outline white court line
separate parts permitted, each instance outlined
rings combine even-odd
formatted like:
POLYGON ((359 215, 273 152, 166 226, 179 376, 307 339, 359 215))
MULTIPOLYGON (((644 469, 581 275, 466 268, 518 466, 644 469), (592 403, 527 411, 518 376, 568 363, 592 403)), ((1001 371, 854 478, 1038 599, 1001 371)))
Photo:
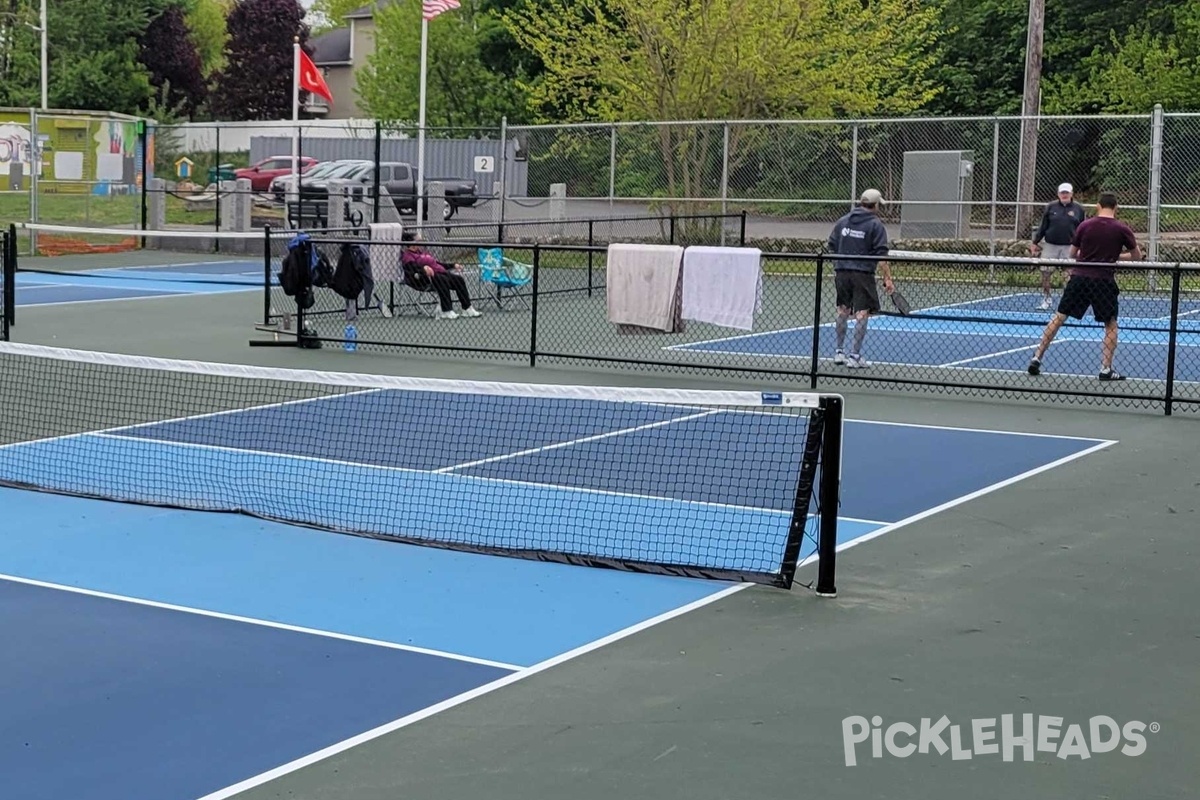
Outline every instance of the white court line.
MULTIPOLYGON (((763 336, 813 330, 815 326, 804 326, 737 335, 728 337, 690 342, 667 346, 661 349, 668 350, 691 351, 701 345, 719 343, 763 336)), ((941 305, 921 309, 917 309, 916 313, 940 310, 959 307, 976 303, 1007 299, 1032 293, 1015 293, 1005 295, 941 305)), ((828 328, 834 326, 833 322, 820 324, 819 328, 828 328)), ((695 352, 728 352, 700 349, 695 352)), ((755 355, 738 351, 729 351, 736 354, 755 355)))
POLYGON ((225 800, 246 791, 418 722, 454 707, 522 680, 717 601, 748 588, 754 584, 743 583, 730 586, 715 593, 616 632, 602 638, 509 675, 325 748, 268 771, 202 797, 196 800, 225 800))
POLYGON ((333 632, 185 606, 31 579, 0 573, 0 580, 143 606, 299 633, 391 649, 417 653, 518 672, 523 668, 518 665, 484 659, 431 649, 333 632))
MULTIPOLYGON (((731 586, 714 594, 625 629, 480 687, 325 748, 233 785, 204 796, 197 800, 224 800, 302 769, 484 695, 539 673, 702 607, 716 602, 753 586, 747 582, 731 586)), ((886 526, 838 546, 838 553, 940 512, 1112 445, 1116 441, 1107 441, 1090 449, 1059 460, 964 496, 937 507, 886 526)), ((804 566, 817 561, 818 555, 814 554, 797 565, 804 566)))
MULTIPOLYGON (((1033 343, 1020 347, 995 352, 960 360, 936 365, 940 368, 953 367, 1006 355, 1014 354, 1032 349, 1036 349, 1038 342, 1033 343)), ((1066 338, 1059 341, 1068 341, 1066 338)))
MULTIPOLYGON (((109 432, 92 432, 59 437, 60 439, 87 436, 130 442, 140 442, 160 446, 188 448, 249 455, 289 459, 305 462, 414 475, 434 475, 435 471, 406 467, 372 464, 262 450, 198 443, 173 441, 144 437, 115 435, 109 432)), ((771 509, 675 498, 582 487, 451 473, 441 473, 460 481, 471 482, 492 483, 510 486, 529 487, 642 500, 648 500, 685 505, 777 515, 791 515, 791 510, 771 509)), ((53 439, 0 446, 0 450, 7 448, 44 443, 53 439)))
MULTIPOLYGON (((193 420, 209 420, 217 416, 225 416, 272 408, 280 408, 308 403, 358 395, 370 395, 374 392, 387 391, 383 389, 361 389, 351 392, 343 392, 339 395, 325 395, 258 405, 247 405, 247 407, 228 409, 221 411, 209 411, 205 414, 193 414, 186 416, 176 416, 166 420, 152 420, 148 422, 135 422, 130 425, 121 425, 110 428, 101 428, 96 431, 81 431, 77 433, 66 433, 53 437, 23 441, 13 441, 9 444, 0 445, 0 450, 7 450, 11 447, 46 444, 50 441, 58 441, 118 433, 122 431, 132 431, 137 428, 148 428, 178 422, 189 422, 193 420)), ((158 439, 150 439, 143 437, 113 437, 149 441, 158 441, 158 439)))
POLYGON ((1116 444, 1116 440, 1099 439, 1087 437, 990 429, 914 423, 897 422, 880 420, 860 419, 847 419, 846 422, 853 422, 861 424, 880 425, 961 432, 992 434, 1025 437, 1057 439, 1085 442, 1095 442, 1107 445, 1116 444))
POLYGON ((538 447, 444 467, 431 471, 435 473, 447 473, 480 465, 497 462, 581 444, 670 425, 675 423, 693 420, 719 413, 719 410, 709 410, 703 412, 622 429, 538 447))
MULTIPOLYGON (((18 303, 22 308, 30 309, 81 304, 116 302, 125 302, 170 299, 203 297, 227 293, 238 293, 250 291, 257 291, 261 292, 263 287, 259 285, 243 289, 233 288, 199 292, 186 290, 176 291, 154 290, 155 294, 145 294, 140 296, 100 298, 81 300, 58 301, 47 303, 18 303)), ((78 287, 80 284, 65 284, 55 288, 78 287)), ((135 290, 144 292, 149 290, 135 290)))
MULTIPOLYGON (((838 553, 882 536, 897 529, 914 523, 1029 478, 1061 466, 1119 443, 1119 440, 1098 440, 1100 443, 1090 448, 1064 457, 1057 460, 996 483, 896 522, 840 545, 836 549, 838 553)), ((798 566, 802 566, 817 560, 815 553, 801 562, 798 566)))

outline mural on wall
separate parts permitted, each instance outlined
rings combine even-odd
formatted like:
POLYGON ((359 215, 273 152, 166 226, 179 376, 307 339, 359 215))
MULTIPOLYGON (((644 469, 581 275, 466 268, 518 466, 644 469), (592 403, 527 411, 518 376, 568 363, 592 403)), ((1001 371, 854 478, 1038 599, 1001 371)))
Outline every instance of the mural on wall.
POLYGON ((28 124, 23 125, 8 115, 0 115, 0 191, 18 191, 26 189, 29 185, 30 167, 30 144, 31 138, 28 124))
POLYGON ((38 137, 30 134, 30 112, 24 109, 0 110, 0 191, 28 191, 31 186, 31 172, 38 161, 39 192, 75 194, 89 193, 102 195, 134 193, 141 188, 144 178, 152 177, 154 147, 152 131, 146 136, 148 176, 141 175, 142 145, 135 121, 109 119, 100 114, 93 116, 37 116, 38 137), (40 141, 40 158, 35 157, 30 149, 40 141))

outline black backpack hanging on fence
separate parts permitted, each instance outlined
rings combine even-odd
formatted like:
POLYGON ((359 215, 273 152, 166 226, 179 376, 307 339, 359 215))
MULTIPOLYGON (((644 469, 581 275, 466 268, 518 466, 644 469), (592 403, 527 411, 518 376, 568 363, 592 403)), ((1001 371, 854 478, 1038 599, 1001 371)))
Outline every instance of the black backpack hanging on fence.
POLYGON ((301 235, 289 241, 287 254, 283 259, 278 277, 282 290, 289 296, 295 298, 298 308, 305 309, 311 308, 316 301, 312 291, 314 254, 313 247, 307 236, 301 235))
POLYGON ((361 295, 365 287, 364 274, 360 261, 365 258, 365 251, 361 246, 343 242, 341 246, 337 266, 329 282, 329 287, 342 297, 348 300, 355 300, 361 295), (356 251, 362 251, 361 255, 356 251))

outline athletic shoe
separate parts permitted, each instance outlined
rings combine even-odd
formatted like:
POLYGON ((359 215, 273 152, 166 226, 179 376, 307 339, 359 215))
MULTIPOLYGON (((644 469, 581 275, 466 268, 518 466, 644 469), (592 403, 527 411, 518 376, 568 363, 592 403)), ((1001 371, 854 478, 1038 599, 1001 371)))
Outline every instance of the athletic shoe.
POLYGON ((1036 376, 1040 374, 1041 362, 1038 358, 1032 358, 1028 366, 1028 373, 1031 375, 1036 376))
POLYGON ((1042 310, 1047 310, 1051 308, 1051 300, 1047 296, 1043 301, 1039 307, 1042 310))
POLYGON ((459 316, 471 318, 476 317, 480 317, 481 313, 476 308, 472 306, 463 310, 459 316))
POLYGON ((845 355, 843 351, 839 349, 835 352, 834 361, 835 365, 843 365, 846 363, 846 359, 845 355))
POLYGON ((439 313, 438 318, 448 320, 453 319, 457 319, 459 315, 453 310, 445 311, 439 313))
POLYGON ((1115 370, 1109 369, 1099 373, 1099 381, 1126 381, 1126 376, 1119 374, 1115 370))
POLYGON ((846 366, 851 369, 858 369, 867 368, 868 364, 859 354, 851 354, 846 357, 846 366))

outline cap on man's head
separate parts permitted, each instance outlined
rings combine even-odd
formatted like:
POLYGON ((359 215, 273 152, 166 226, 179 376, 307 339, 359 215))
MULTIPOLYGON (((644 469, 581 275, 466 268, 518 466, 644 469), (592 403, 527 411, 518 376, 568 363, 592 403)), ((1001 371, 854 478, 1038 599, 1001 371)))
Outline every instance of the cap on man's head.
POLYGON ((1066 193, 1073 193, 1073 186, 1069 183, 1062 183, 1057 190, 1059 194, 1066 193))
POLYGON ((860 200, 861 204, 874 206, 883 204, 884 202, 882 194, 877 189, 867 189, 862 194, 860 200))

